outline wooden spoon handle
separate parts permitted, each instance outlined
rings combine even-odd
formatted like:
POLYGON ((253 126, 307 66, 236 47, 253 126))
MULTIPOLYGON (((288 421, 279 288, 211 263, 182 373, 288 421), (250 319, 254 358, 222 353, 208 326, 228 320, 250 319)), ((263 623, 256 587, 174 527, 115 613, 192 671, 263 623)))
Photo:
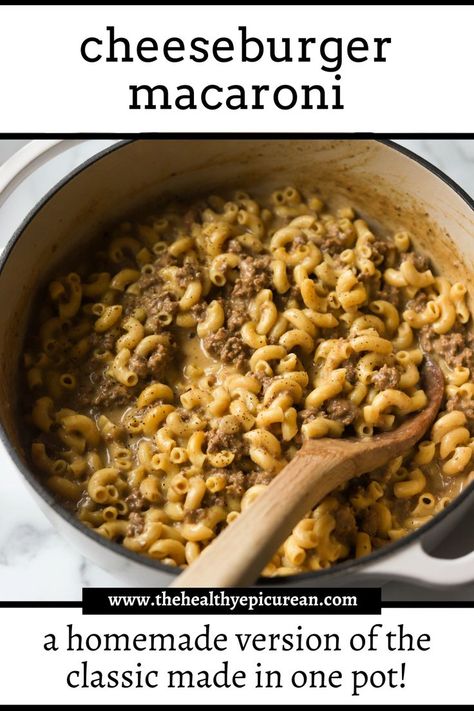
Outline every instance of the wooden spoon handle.
POLYGON ((265 492, 212 542, 192 565, 176 578, 170 587, 228 587, 249 585, 255 581, 276 550, 292 529, 321 499, 354 474, 356 465, 350 447, 330 446, 315 452, 305 446, 276 477, 265 492))

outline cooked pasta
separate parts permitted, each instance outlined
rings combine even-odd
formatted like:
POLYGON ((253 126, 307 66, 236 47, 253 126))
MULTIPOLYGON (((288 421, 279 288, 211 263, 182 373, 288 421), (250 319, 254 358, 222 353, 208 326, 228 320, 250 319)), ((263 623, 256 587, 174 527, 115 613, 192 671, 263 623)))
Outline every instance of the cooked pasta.
POLYGON ((259 496, 307 438, 367 436, 396 428, 402 419, 427 405, 419 377, 424 352, 435 353, 445 374, 446 394, 442 410, 426 438, 402 457, 337 489, 299 522, 262 572, 266 575, 282 575, 325 568, 347 558, 363 556, 409 533, 444 508, 472 477, 474 440, 474 361, 465 286, 437 275, 429 260, 413 250, 411 236, 404 228, 383 239, 347 205, 330 212, 319 197, 287 186, 258 201, 240 190, 227 198, 215 195, 191 204, 171 204, 154 213, 116 225, 92 259, 68 274, 53 277, 25 348, 25 404, 32 462, 47 485, 95 533, 171 566, 190 565, 213 539, 259 496))

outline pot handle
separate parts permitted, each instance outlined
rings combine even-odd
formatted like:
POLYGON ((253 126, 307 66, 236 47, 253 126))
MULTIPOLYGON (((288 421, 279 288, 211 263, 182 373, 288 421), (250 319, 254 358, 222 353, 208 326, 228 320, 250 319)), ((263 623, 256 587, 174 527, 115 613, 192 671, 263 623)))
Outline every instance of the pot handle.
POLYGON ((56 139, 52 140, 35 140, 31 141, 11 156, 0 168, 0 209, 6 201, 19 185, 37 169, 53 158, 61 154, 67 150, 83 142, 83 139, 71 140, 56 139))
POLYGON ((431 555, 424 550, 421 542, 416 541, 399 553, 368 565, 363 574, 382 576, 392 579, 403 580, 416 583, 420 585, 438 587, 446 587, 466 584, 474 582, 474 551, 455 559, 438 558, 431 555))

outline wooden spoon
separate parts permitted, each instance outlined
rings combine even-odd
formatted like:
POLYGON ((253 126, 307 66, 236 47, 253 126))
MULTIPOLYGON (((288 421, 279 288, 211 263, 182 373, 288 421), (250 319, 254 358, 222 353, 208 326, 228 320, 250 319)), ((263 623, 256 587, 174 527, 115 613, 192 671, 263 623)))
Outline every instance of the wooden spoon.
POLYGON ((326 438, 306 441, 296 455, 255 501, 204 550, 196 561, 174 580, 171 587, 225 587, 250 585, 257 579, 266 564, 300 519, 328 494, 342 484, 362 474, 376 469, 409 449, 422 437, 434 420, 442 400, 444 389, 443 375, 438 365, 426 357, 422 373, 428 404, 419 414, 408 419, 398 429, 365 439, 340 439, 326 438))

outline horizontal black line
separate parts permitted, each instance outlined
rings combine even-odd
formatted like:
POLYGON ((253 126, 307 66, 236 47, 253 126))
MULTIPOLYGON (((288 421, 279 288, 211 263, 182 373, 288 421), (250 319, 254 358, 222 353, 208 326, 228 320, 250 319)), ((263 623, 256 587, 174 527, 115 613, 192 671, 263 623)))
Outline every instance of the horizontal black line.
POLYGON ((381 601, 381 607, 389 609, 392 608, 438 608, 474 608, 474 601, 466 600, 459 601, 381 601))
MULTIPOLYGON (((474 608, 474 601, 465 600, 467 601, 381 601, 381 607, 389 609, 394 608, 415 608, 420 609, 424 608, 428 609, 439 608, 445 609, 454 608, 474 608)), ((0 601, 0 608, 82 608, 82 601, 0 601)), ((203 607, 202 613, 209 614, 209 610, 203 607)), ((274 614, 286 614, 282 611, 274 614)), ((181 612, 177 606, 176 613, 181 612)), ((197 609, 196 614, 200 614, 197 609)))
MULTIPOLYGON (((136 709, 137 707, 150 706, 154 708, 185 709, 189 711, 189 705, 177 704, 170 705, 162 704, 148 704, 140 703, 138 704, 120 704, 120 711, 123 709, 136 709)), ((301 707, 304 708, 309 707, 314 709, 315 703, 305 704, 296 702, 292 704, 279 704, 277 709, 292 709, 301 707)), ((382 704, 377 701, 377 708, 383 708, 400 709, 400 711, 405 711, 407 707, 400 704, 382 704)), ((233 704, 226 701, 225 708, 242 709, 247 709, 250 707, 246 704, 233 704)), ((346 704, 331 704, 330 709, 352 709, 354 705, 346 704)), ((34 708, 38 707, 63 706, 61 703, 54 704, 49 702, 45 704, 35 704, 34 708)), ((432 709, 434 704, 416 704, 416 708, 425 709, 432 709)), ((357 704, 357 709, 369 709, 373 711, 374 706, 365 704, 357 704)), ((31 709, 32 706, 25 704, 15 704, 15 709, 31 709)), ((72 708, 79 709, 90 709, 90 706, 82 704, 74 704, 72 708)), ((101 703, 100 708, 112 708, 117 709, 117 704, 107 704, 101 703)), ((193 708, 209 708, 209 703, 203 704, 193 703, 193 708)), ((448 708, 452 709, 453 705, 443 704, 437 704, 435 708, 440 709, 448 708)), ((275 708, 275 703, 261 703, 259 700, 259 706, 275 708)), ((472 704, 467 703, 465 704, 455 704, 456 708, 465 706, 472 709, 472 704)))
MULTIPOLYGON (((197 6, 204 7, 210 7, 214 8, 216 4, 210 3, 193 2, 179 3, 165 3, 160 4, 164 6, 192 7, 197 6)), ((424 7, 424 3, 397 2, 399 3, 385 3, 380 5, 383 7, 403 7, 407 6, 414 7, 424 7)), ((264 5, 264 3, 244 2, 228 3, 217 5, 222 7, 255 6, 264 5)), ((287 4, 287 6, 293 8, 296 6, 309 6, 314 5, 314 2, 304 1, 299 1, 294 4, 287 4)), ((78 3, 73 3, 69 6, 76 7, 87 7, 97 5, 97 3, 87 2, 82 2, 78 3)), ((335 6, 350 6, 350 3, 339 3, 325 2, 324 5, 335 6)), ((143 6, 153 6, 157 3, 142 1, 137 4, 138 7, 143 6)), ((8 5, 19 6, 26 6, 31 5, 31 2, 27 3, 9 2, 8 5)), ((472 2, 456 2, 455 6, 471 6, 472 2)), ((372 8, 374 6, 368 2, 357 6, 362 7, 372 8)), ((127 3, 113 3, 116 5, 127 5, 127 3)), ((444 5, 445 9, 450 9, 450 5, 444 5)), ((249 22, 253 18, 249 18, 249 22)), ((50 6, 47 3, 46 7, 50 6)))
POLYGON ((82 608, 82 601, 0 601, 0 608, 82 608))
POLYGON ((367 139, 375 138, 386 139, 469 139, 474 140, 474 132, 387 132, 299 132, 294 132, 78 132, 0 132, 0 139, 78 139, 126 139, 130 138, 153 139, 181 139, 185 140, 200 139, 270 139, 274 138, 281 139, 336 139, 340 138, 367 139))

